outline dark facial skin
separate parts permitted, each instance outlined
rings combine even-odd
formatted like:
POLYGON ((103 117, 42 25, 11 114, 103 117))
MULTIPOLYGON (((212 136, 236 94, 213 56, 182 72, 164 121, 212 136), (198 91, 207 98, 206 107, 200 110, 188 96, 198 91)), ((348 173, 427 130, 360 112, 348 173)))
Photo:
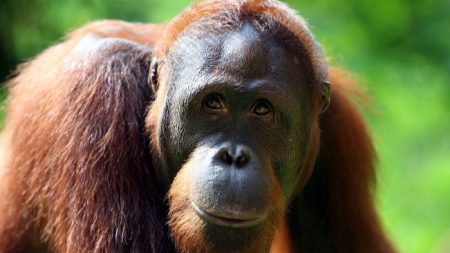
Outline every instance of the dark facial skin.
POLYGON ((168 58, 167 64, 171 70, 168 76, 169 87, 159 129, 159 137, 165 169, 173 178, 188 160, 190 197, 191 207, 200 218, 206 222, 220 227, 246 229, 265 222, 270 213, 270 197, 274 183, 270 174, 281 189, 283 199, 286 203, 292 195, 306 158, 309 142, 311 118, 310 111, 311 103, 306 75, 300 62, 285 45, 268 35, 262 34, 248 23, 235 31, 226 32, 191 38, 188 34, 179 38, 168 58))

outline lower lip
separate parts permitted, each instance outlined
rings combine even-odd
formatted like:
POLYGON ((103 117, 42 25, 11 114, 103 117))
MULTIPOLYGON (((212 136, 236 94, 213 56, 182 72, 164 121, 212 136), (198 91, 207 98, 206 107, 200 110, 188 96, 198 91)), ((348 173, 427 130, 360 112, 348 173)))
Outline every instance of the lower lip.
POLYGON ((210 223, 221 226, 225 227, 236 228, 246 228, 255 226, 260 224, 267 218, 267 214, 254 218, 244 219, 236 218, 232 218, 217 216, 206 212, 199 208, 196 204, 192 203, 191 204, 192 206, 197 215, 204 220, 210 223))

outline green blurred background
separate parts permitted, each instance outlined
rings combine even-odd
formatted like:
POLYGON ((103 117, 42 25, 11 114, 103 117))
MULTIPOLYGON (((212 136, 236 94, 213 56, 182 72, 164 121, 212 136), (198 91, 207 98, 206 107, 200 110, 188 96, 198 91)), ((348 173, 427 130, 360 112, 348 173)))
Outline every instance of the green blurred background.
MULTIPOLYGON (((372 109, 366 115, 373 133, 379 156, 379 175, 376 201, 384 226, 400 252, 414 253, 431 252, 450 252, 450 0, 411 1, 407 0, 385 0, 371 1, 349 0, 310 0, 296 1, 285 1, 307 19, 313 32, 322 45, 332 64, 339 65, 353 73, 353 77, 362 84, 372 99, 372 109)), ((31 58, 47 47, 55 43, 68 31, 94 20, 103 19, 119 19, 142 22, 166 22, 186 7, 190 1, 150 0, 64 0, 2 0, 0 4, 0 81, 4 81, 15 65, 31 58)), ((0 92, 0 101, 4 101, 7 93, 3 88, 0 92)), ((0 125, 4 115, 0 109, 0 125)))

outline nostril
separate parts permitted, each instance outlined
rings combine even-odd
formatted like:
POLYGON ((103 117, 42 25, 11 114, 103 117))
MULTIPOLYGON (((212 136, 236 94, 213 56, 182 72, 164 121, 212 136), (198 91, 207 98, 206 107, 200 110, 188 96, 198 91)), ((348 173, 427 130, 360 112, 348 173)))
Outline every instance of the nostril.
POLYGON ((224 149, 222 149, 219 154, 219 156, 220 160, 228 165, 232 165, 233 163, 233 157, 229 154, 228 150, 224 149))
POLYGON ((236 162, 235 162, 237 167, 242 167, 246 165, 249 161, 250 159, 250 155, 248 151, 246 150, 241 150, 238 157, 236 158, 236 162))
POLYGON ((248 160, 247 157, 243 156, 239 156, 236 161, 236 166, 238 167, 242 167, 246 164, 248 160))

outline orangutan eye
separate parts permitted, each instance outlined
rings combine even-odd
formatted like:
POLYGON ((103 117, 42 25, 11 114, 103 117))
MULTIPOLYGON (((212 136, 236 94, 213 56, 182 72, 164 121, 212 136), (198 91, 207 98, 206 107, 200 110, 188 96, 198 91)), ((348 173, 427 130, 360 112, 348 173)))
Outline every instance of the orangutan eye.
POLYGON ((271 104, 268 101, 264 100, 260 100, 255 103, 252 109, 252 113, 258 116, 264 116, 272 112, 272 108, 271 104))
POLYGON ((223 97, 219 94, 213 93, 215 94, 208 95, 203 101, 203 107, 206 109, 214 111, 218 111, 223 109, 225 108, 224 103, 223 97))

